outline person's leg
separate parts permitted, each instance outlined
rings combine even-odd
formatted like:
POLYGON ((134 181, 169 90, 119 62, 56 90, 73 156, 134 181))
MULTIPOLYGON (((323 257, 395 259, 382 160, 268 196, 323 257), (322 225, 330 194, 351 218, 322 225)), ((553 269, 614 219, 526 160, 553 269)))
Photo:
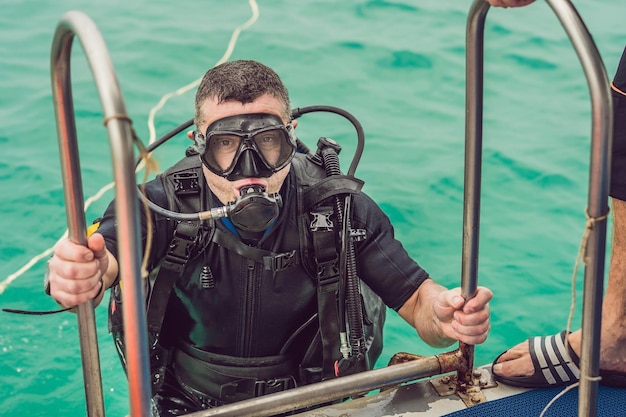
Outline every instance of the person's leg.
MULTIPOLYGON (((606 372, 604 377, 609 383, 626 387, 626 48, 625 48, 613 82, 614 136, 613 141, 611 179, 610 193, 612 197, 613 235, 608 282, 603 301, 601 336, 600 367, 601 371, 614 371, 614 379, 611 383, 606 372)), ((575 383, 578 377, 568 374, 561 378, 557 374, 564 375, 563 370, 571 367, 566 362, 575 355, 579 358, 581 347, 581 331, 579 330, 568 335, 568 342, 575 354, 571 356, 561 342, 561 336, 545 338, 533 338, 510 349, 497 358, 493 367, 494 377, 502 382, 522 386, 548 386, 552 384, 561 385, 575 383), (545 367, 544 357, 549 362, 550 356, 560 358, 543 372, 535 368, 531 354, 531 344, 537 367, 545 367), (531 379, 523 379, 534 375, 531 379), (557 381, 552 380, 551 374, 557 381)))
MULTIPOLYGON (((613 216, 614 220, 613 239, 608 282, 603 301, 603 307, 601 333, 600 369, 626 371, 626 235, 626 202, 618 199, 612 199, 613 216)), ((577 332, 572 343, 576 342, 575 352, 580 355, 580 332, 577 332)))
MULTIPOLYGON (((600 369, 626 372, 626 202, 616 199, 612 199, 614 223, 613 241, 607 289, 603 301, 601 336, 600 369)), ((532 376, 535 371, 530 355, 528 342, 523 342, 510 349, 498 358, 498 362, 493 366, 493 371, 496 376, 511 377, 532 376)), ((568 338, 569 343, 576 354, 580 356, 581 338, 581 331, 579 330, 570 334, 568 338)))

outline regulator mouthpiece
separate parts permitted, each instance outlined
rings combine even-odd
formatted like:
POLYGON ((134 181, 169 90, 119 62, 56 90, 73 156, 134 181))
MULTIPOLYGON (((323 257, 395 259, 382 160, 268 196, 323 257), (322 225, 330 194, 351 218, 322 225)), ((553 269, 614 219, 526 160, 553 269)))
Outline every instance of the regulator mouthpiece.
POLYGON ((264 232, 277 218, 279 213, 279 209, 282 205, 282 200, 279 193, 268 194, 262 186, 254 184, 240 188, 240 195, 235 202, 228 204, 228 216, 235 227, 240 230, 247 232, 264 232))

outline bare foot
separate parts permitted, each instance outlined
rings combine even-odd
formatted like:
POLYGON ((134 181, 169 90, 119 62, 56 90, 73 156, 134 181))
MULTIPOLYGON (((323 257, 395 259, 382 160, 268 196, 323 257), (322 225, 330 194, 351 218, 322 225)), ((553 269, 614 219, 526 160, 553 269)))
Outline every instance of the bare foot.
MULTIPOLYGON (((500 376, 509 377, 521 377, 533 375, 535 371, 533 365, 530 355, 528 341, 524 341, 502 354, 493 368, 494 373, 500 376)), ((611 340, 605 340, 605 333, 614 333, 608 330, 602 334, 600 358, 600 369, 626 372, 626 349, 623 348, 624 344, 623 337, 611 334, 611 340)), ((580 358, 581 338, 581 330, 577 330, 568 336, 568 342, 576 353, 580 358)))
MULTIPOLYGON (((611 371, 626 372, 626 230, 626 201, 613 198, 612 202, 614 218, 613 240, 608 283, 603 300, 601 331, 600 369, 604 371, 611 371)), ((504 377, 520 377, 531 376, 535 373, 530 355, 528 340, 510 349, 498 359, 498 363, 494 365, 493 370, 496 375, 504 377)), ((568 343, 580 358, 581 344, 581 331, 577 330, 568 336, 568 343)))

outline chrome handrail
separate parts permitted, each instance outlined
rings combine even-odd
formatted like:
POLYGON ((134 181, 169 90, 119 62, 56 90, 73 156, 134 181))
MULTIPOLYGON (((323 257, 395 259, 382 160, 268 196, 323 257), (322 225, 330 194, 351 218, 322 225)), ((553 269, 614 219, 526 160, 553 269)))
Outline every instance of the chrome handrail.
MULTIPOLYGON (((143 291, 140 275, 140 241, 131 129, 113 67, 105 44, 94 23, 82 12, 68 12, 61 18, 54 37, 51 57, 52 83, 70 240, 83 245, 87 243, 77 139, 70 81, 70 59, 71 45, 75 34, 81 41, 97 85, 110 138, 116 187, 120 275, 124 281, 123 302, 131 416, 146 416, 150 414, 150 381, 143 291)), ((583 65, 590 87, 593 107, 592 150, 588 212, 590 217, 599 219, 592 229, 589 237, 587 266, 585 270, 585 295, 583 309, 583 349, 581 357, 581 396, 578 409, 594 410, 597 381, 589 379, 599 374, 599 317, 593 309, 601 302, 606 234, 606 222, 601 218, 608 210, 608 172, 612 126, 611 100, 607 77, 596 49, 584 25, 568 0, 546 0, 557 14, 574 45, 583 65)), ((461 344, 459 350, 381 369, 328 381, 192 414, 196 416, 254 414, 259 416, 313 405, 377 388, 460 369, 471 370, 473 363, 473 347, 461 344)), ((466 148, 462 270, 462 287, 464 298, 471 298, 476 291, 477 279, 482 139, 482 69, 484 21, 489 5, 483 0, 475 0, 470 10, 467 27, 466 148)), ((79 328, 88 411, 90 416, 104 416, 93 304, 88 302, 78 307, 79 328)))
MULTIPOLYGON (((124 282, 123 300, 127 372, 131 413, 133 417, 150 416, 150 376, 147 349, 147 334, 143 292, 140 277, 140 264, 137 197, 130 125, 108 50, 95 24, 84 13, 73 11, 65 14, 58 24, 53 43, 51 59, 53 93, 63 177, 69 236, 72 241, 84 245, 87 241, 84 213, 82 187, 74 113, 70 80, 70 53, 74 34, 81 41, 97 85, 104 111, 104 120, 109 132, 116 186, 116 208, 120 275, 124 282)), ((388 367, 331 380, 191 414, 188 416, 229 415, 235 416, 252 415, 260 417, 320 404, 362 393, 384 386, 395 385, 425 377, 453 371, 464 364, 458 350, 388 367)), ((93 303, 87 302, 78 307, 79 328, 87 404, 89 416, 104 416, 93 303)))
MULTIPOLYGON (((585 263, 582 332, 583 339, 580 366, 579 416, 596 416, 599 363, 600 328, 606 242, 606 215, 608 211, 608 196, 611 154, 613 115, 609 81, 600 55, 584 23, 569 0, 546 0, 557 16, 569 37, 581 62, 589 86, 592 108, 592 138, 587 215, 595 222, 590 226, 585 263)), ((462 277, 464 294, 474 294, 477 274, 479 229, 483 94, 483 45, 485 16, 490 7, 486 0, 475 0, 470 9, 467 28, 466 85, 466 142, 462 277)))
MULTIPOLYGON (((137 195, 134 166, 131 128, 113 66, 105 42, 93 21, 82 12, 72 11, 63 15, 57 26, 52 45, 51 56, 51 78, 61 163, 69 238, 74 242, 83 245, 87 244, 82 185, 70 74, 70 59, 72 42, 75 36, 80 40, 96 83, 104 113, 104 121, 109 134, 116 188, 116 208, 119 272, 124 284, 123 298, 124 308, 123 312, 131 413, 133 417, 150 416, 150 387, 146 324, 143 291, 140 272, 141 258, 140 248, 137 195)), ((104 416, 103 398, 94 310, 92 301, 77 306, 79 333, 88 416, 104 416)))

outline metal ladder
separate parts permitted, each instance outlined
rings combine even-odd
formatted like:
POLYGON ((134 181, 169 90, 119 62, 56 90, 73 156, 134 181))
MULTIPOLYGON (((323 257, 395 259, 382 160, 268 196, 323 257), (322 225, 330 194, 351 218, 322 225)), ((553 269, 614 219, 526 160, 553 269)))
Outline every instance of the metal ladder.
MULTIPOLYGON (((120 276, 124 281, 123 303, 128 367, 130 410, 133 417, 150 415, 150 380, 144 299, 140 273, 141 251, 131 128, 113 66, 104 41, 95 24, 82 12, 67 12, 61 19, 54 36, 51 57, 52 85, 62 168, 69 237, 74 242, 85 245, 87 241, 78 147, 70 79, 70 62, 71 46, 75 35, 80 40, 93 73, 103 108, 112 151, 118 220, 118 231, 120 276)), ((460 344, 458 350, 324 382, 187 415, 192 416, 264 416, 315 405, 384 387, 457 370, 459 382, 470 382, 473 365, 473 346, 460 344)), ((466 39, 466 101, 465 168, 462 269, 461 286, 466 300, 474 296, 477 286, 478 246, 479 238, 483 95, 483 41, 485 17, 490 7, 484 0, 474 0, 468 15, 466 39)), ((546 0, 557 15, 577 52, 589 84, 592 106, 592 137, 588 209, 589 217, 599 218, 607 213, 612 119, 611 99, 608 79, 598 52, 584 24, 569 0, 546 0)), ((591 231, 589 238, 584 288, 579 416, 595 416, 598 381, 589 378, 599 375, 599 338, 606 238, 606 220, 599 220, 591 231)), ((104 416, 103 398, 93 304, 88 302, 78 307, 79 332, 88 416, 104 416)))
MULTIPOLYGON (((584 278, 584 291, 583 300, 581 369, 578 416, 596 416, 598 381, 590 379, 599 376, 600 317, 602 304, 606 239, 606 216, 608 208, 609 173, 613 127, 613 115, 609 81, 600 55, 584 23, 569 0, 546 0, 560 21, 577 53, 587 80, 591 98, 592 112, 592 130, 587 215, 593 219, 598 219, 593 226, 588 239, 584 278)), ((481 165, 482 143, 483 87, 483 52, 484 22, 490 6, 483 0, 475 0, 471 6, 468 18, 466 44, 466 131, 463 236, 463 249, 462 278, 464 294, 472 294, 477 289, 471 285, 477 281, 481 165)))
MULTIPOLYGON (((140 272, 141 260, 141 247, 139 230, 138 201, 135 177, 130 120, 127 116, 121 92, 106 45, 95 24, 84 13, 73 11, 63 15, 57 27, 53 41, 51 55, 51 77, 61 163, 69 238, 75 243, 87 245, 87 238, 84 211, 84 203, 70 75, 70 56, 73 39, 76 35, 81 42, 96 83, 104 113, 104 121, 109 133, 116 189, 117 234, 119 245, 119 274, 124 283, 123 297, 128 369, 131 416, 150 416, 150 389, 145 304, 140 272)), ((103 396, 93 302, 89 301, 77 307, 80 344, 88 415, 97 417, 104 416, 103 396)))

